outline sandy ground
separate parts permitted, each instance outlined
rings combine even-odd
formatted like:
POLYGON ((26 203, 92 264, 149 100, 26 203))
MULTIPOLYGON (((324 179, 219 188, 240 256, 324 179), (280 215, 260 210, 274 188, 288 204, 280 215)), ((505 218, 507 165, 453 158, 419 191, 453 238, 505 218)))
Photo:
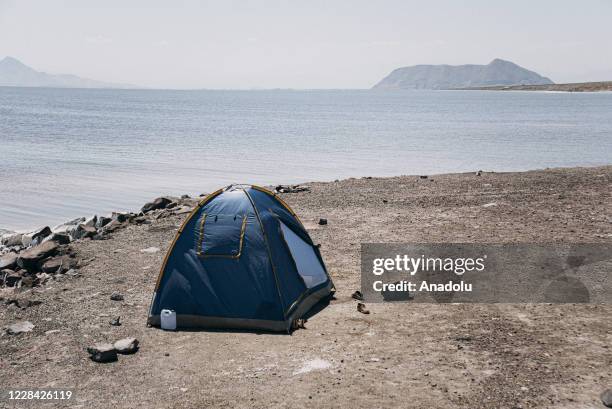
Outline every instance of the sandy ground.
POLYGON ((602 408, 599 393, 612 386, 612 305, 517 305, 368 304, 371 315, 359 314, 350 294, 359 288, 359 250, 361 242, 612 242, 612 166, 599 168, 563 169, 530 172, 439 175, 421 179, 416 176, 352 179, 335 182, 310 184, 311 192, 281 195, 301 217, 316 242, 321 243, 323 256, 338 290, 335 301, 292 335, 200 331, 172 333, 145 327, 147 312, 161 261, 184 215, 164 218, 147 225, 131 225, 115 232, 109 240, 76 242, 71 245, 81 259, 90 261, 75 279, 68 277, 24 293, 2 293, 3 297, 27 298, 43 302, 25 309, 0 305, 0 326, 24 319, 36 324, 33 332, 0 336, 0 388, 74 388, 77 398, 63 406, 90 408, 193 408, 216 407, 236 408, 303 407, 346 408, 398 407, 422 408, 602 408), (97 342, 112 341, 129 335, 140 339, 141 350, 108 365, 91 362, 84 348, 97 342), (125 301, 110 301, 113 290, 125 294, 125 301), (121 315, 123 326, 109 326, 110 318, 121 315), (144 253, 139 250, 159 246, 160 252, 144 253), (315 223, 321 216, 329 220, 327 227, 315 223), (497 206, 481 207, 493 201, 497 206))

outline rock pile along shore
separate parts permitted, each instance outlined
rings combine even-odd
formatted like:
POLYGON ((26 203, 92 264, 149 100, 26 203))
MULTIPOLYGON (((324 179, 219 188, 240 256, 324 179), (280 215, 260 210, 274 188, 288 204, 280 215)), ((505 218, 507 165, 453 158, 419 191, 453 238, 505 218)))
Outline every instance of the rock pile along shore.
POLYGON ((59 279, 63 276, 78 276, 78 269, 89 262, 81 259, 71 246, 72 242, 80 240, 105 240, 115 231, 129 224, 150 224, 152 219, 159 219, 172 215, 190 213, 200 200, 184 195, 180 197, 160 197, 144 205, 138 213, 115 212, 107 216, 82 217, 68 221, 53 228, 46 226, 27 233, 8 232, 4 230, 0 237, 0 287, 28 288, 41 285, 50 280, 59 279))

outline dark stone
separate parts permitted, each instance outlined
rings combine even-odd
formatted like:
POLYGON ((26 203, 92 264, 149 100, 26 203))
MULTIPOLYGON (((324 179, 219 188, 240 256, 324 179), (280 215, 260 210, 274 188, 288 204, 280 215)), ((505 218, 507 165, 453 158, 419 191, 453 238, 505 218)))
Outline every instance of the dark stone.
POLYGON ((124 300, 124 296, 121 293, 117 292, 113 292, 110 297, 111 300, 116 301, 122 301, 124 300))
POLYGON ((104 227, 104 231, 107 232, 112 232, 122 227, 123 225, 123 223, 116 219, 114 220, 113 220, 104 227))
POLYGON ((164 197, 160 197, 158 198, 157 198, 151 202, 147 203, 142 207, 141 212, 146 213, 153 210, 166 208, 172 201, 169 199, 164 197))
POLYGON ((69 233, 73 241, 74 240, 78 240, 84 237, 86 233, 85 232, 85 228, 84 230, 83 225, 78 225, 70 229, 69 233))
POLYGON ((130 214, 126 213, 123 213, 113 212, 112 216, 112 220, 121 223, 128 221, 130 217, 130 214))
POLYGON ((143 215, 144 216, 138 216, 133 219, 132 222, 138 224, 138 225, 143 224, 151 224, 151 222, 148 217, 143 215))
POLYGON ((45 242, 20 253, 16 263, 21 267, 29 271, 36 271, 39 267, 40 262, 46 258, 55 255, 59 249, 59 245, 55 242, 51 241, 45 242))
POLYGON ((366 309, 366 308, 365 304, 362 303, 358 303, 357 306, 358 313, 359 312, 363 314, 370 314, 370 311, 366 309))
POLYGON ((7 269, 12 269, 16 266, 17 262, 18 255, 14 253, 8 253, 0 257, 0 270, 7 269))
POLYGON ((482 170, 478 170, 475 175, 477 176, 481 176, 482 174, 482 170))
POLYGON ((47 236, 44 240, 44 242, 48 241, 52 241, 57 243, 61 245, 69 244, 71 240, 71 236, 65 233, 52 233, 51 235, 47 236))
POLYGON ((323 218, 320 218, 318 222, 319 225, 327 225, 328 223, 327 219, 323 218))
POLYGON ((40 243, 43 239, 51 234, 51 229, 47 226, 43 227, 30 233, 24 234, 22 238, 22 245, 26 247, 32 245, 34 246, 40 243))
POLYGON ((279 185, 274 188, 276 193, 296 193, 310 191, 310 187, 308 186, 294 185, 279 185))
POLYGON ((428 179, 428 176, 426 175, 422 175, 418 177, 421 179, 428 179))
POLYGON ((386 204, 387 202, 388 204, 388 200, 387 199, 383 199, 382 202, 386 204))
POLYGON ((97 221, 96 225, 94 226, 97 227, 99 229, 105 226, 109 223, 110 223, 112 219, 108 217, 100 216, 97 221))
POLYGON ((87 351, 90 355, 90 359, 95 362, 104 363, 117 361, 117 352, 112 344, 106 343, 101 344, 96 344, 95 346, 87 348, 87 351))
POLYGON ((184 194, 179 198, 184 199, 188 199, 191 197, 187 194, 184 194))
POLYGON ((41 265, 41 270, 46 273, 63 273, 77 266, 77 261, 73 258, 63 255, 65 256, 59 256, 48 259, 41 265))
POLYGON ((112 326, 121 326, 120 317, 121 316, 118 316, 114 318, 108 323, 112 326))
POLYGON ((363 300, 363 296, 361 292, 362 291, 356 290, 351 296, 353 299, 361 301, 363 300))
POLYGON ((604 391, 600 396, 602 402, 606 407, 611 408, 612 408, 612 388, 604 391))
POLYGON ((10 269, 5 269, 0 272, 0 274, 4 279, 4 284, 8 287, 14 287, 21 279, 23 274, 23 270, 18 271, 8 270, 10 269))
POLYGON ((115 342, 113 346, 116 351, 121 354, 132 354, 138 351, 139 341, 135 338, 125 338, 115 342))

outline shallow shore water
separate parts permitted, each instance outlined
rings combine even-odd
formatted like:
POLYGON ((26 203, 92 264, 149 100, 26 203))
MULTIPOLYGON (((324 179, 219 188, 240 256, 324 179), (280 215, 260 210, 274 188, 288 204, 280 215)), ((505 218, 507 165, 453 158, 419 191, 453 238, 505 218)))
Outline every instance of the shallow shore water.
POLYGON ((232 183, 300 183, 366 176, 376 177, 413 174, 432 174, 477 171, 521 171, 551 167, 594 166, 612 163, 612 94, 558 94, 492 91, 410 91, 384 92, 363 90, 193 91, 38 89, 0 87, 0 229, 25 230, 44 224, 55 225, 77 215, 133 210, 158 194, 197 196, 232 183))

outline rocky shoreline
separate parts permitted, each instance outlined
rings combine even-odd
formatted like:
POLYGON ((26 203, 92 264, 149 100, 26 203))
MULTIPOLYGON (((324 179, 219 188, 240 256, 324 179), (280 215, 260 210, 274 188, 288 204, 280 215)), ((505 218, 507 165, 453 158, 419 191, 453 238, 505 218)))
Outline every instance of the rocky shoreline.
POLYGON ((114 212, 107 216, 80 217, 53 227, 45 226, 27 233, 10 232, 6 230, 0 236, 0 287, 31 288, 45 283, 62 275, 73 276, 78 274, 78 269, 87 264, 88 260, 80 259, 73 250, 71 244, 83 240, 107 240, 113 232, 131 224, 140 225, 169 216, 190 213, 200 200, 184 195, 180 197, 163 196, 145 204, 138 213, 114 212))

